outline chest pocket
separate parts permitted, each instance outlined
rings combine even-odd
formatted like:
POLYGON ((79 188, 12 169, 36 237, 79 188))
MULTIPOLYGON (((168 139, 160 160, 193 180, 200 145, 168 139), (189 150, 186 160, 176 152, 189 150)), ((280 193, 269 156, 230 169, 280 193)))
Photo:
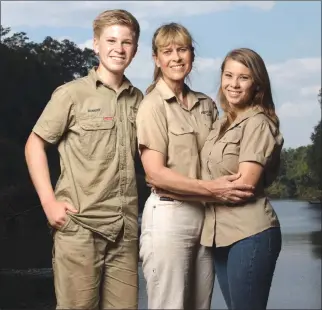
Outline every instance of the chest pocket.
POLYGON ((80 138, 82 150, 85 156, 90 159, 98 159, 103 160, 110 159, 114 158, 116 149, 116 135, 115 120, 105 120, 101 117, 95 117, 97 118, 79 119, 79 125, 81 129, 81 134, 80 138))
POLYGON ((221 162, 226 159, 228 160, 228 157, 235 157, 235 159, 239 157, 240 149, 240 142, 242 133, 240 129, 235 128, 235 129, 229 131, 225 133, 223 137, 217 142, 218 146, 217 148, 216 146, 216 151, 218 151, 217 162, 221 162))
POLYGON ((173 124, 169 126, 169 147, 171 150, 172 148, 175 153, 171 155, 175 155, 173 156, 180 155, 182 156, 187 155, 197 155, 198 153, 198 148, 194 130, 190 125, 186 124, 182 125, 178 124, 173 124))

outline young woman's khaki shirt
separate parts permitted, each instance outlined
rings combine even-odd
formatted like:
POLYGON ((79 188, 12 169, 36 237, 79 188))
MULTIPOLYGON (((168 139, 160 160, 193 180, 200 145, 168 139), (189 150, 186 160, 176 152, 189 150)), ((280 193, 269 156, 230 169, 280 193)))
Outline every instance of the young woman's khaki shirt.
POLYGON ((202 234, 201 243, 206 246, 213 246, 214 242, 217 247, 230 245, 235 242, 265 230, 271 227, 279 226, 278 218, 271 205, 264 193, 264 188, 272 182, 278 173, 279 165, 280 153, 283 143, 283 138, 277 127, 274 124, 259 108, 250 108, 236 119, 220 138, 219 135, 220 129, 225 120, 224 118, 214 123, 213 128, 206 141, 201 153, 202 179, 215 179, 221 176, 234 174, 238 172, 239 163, 244 162, 254 162, 258 163, 264 167, 264 173, 256 191, 256 198, 251 201, 239 206, 217 204, 207 205, 205 221, 202 234))
POLYGON ((166 159, 166 166, 183 175, 193 178, 200 178, 200 152, 211 129, 212 124, 217 117, 217 109, 215 104, 211 98, 201 93, 192 91, 186 86, 187 91, 188 107, 181 105, 173 92, 161 78, 153 90, 146 96, 141 103, 137 116, 137 133, 138 143, 140 147, 144 146, 152 150, 158 151, 164 155, 166 159))

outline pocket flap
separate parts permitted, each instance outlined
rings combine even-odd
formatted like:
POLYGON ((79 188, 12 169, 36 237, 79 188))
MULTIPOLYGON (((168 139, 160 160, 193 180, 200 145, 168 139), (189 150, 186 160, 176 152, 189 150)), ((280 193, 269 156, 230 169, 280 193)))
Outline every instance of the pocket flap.
POLYGON ((177 135, 190 134, 194 132, 193 128, 189 125, 188 124, 184 124, 180 125, 181 124, 175 124, 177 125, 172 124, 169 128, 169 131, 175 135, 177 135))
POLYGON ((115 125, 115 121, 112 119, 106 119, 105 121, 103 117, 96 117, 98 118, 84 119, 80 119, 79 123, 81 128, 85 130, 91 131, 92 130, 105 130, 112 129, 115 125))
POLYGON ((221 142, 230 143, 238 143, 241 139, 241 132, 236 130, 232 131, 228 131, 220 140, 221 142))

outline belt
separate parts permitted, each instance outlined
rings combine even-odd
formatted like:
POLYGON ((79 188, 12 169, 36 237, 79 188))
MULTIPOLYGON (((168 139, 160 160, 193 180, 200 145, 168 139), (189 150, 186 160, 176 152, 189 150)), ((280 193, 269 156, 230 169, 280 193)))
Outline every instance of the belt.
POLYGON ((159 201, 174 201, 174 199, 168 197, 164 197, 162 196, 158 198, 161 200, 159 201))

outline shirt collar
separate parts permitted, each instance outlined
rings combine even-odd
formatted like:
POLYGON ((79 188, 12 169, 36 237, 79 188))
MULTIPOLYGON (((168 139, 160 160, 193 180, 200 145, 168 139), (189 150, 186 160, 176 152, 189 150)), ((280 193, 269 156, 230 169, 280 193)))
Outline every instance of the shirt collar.
MULTIPOLYGON (((93 85, 96 89, 99 85, 104 85, 103 81, 101 80, 96 71, 98 67, 96 66, 89 71, 88 75, 90 79, 93 83, 93 85)), ((124 90, 125 89, 129 89, 131 93, 133 89, 133 86, 131 82, 129 81, 125 75, 123 75, 123 81, 121 86, 118 92, 120 92, 124 90)), ((110 88, 107 84, 106 86, 110 88)))
MULTIPOLYGON (((237 126, 247 119, 256 115, 264 112, 264 111, 261 107, 257 106, 253 107, 251 107, 242 113, 237 116, 236 118, 225 131, 227 131, 237 126)), ((223 116, 219 121, 217 126, 221 127, 227 120, 227 116, 223 116)))
MULTIPOLYGON (((175 94, 162 78, 160 78, 156 84, 156 88, 159 92, 162 98, 168 102, 169 103, 173 102, 172 99, 176 98, 175 94)), ((208 97, 201 93, 193 92, 185 83, 184 86, 186 88, 187 92, 187 97, 189 105, 192 108, 195 104, 199 102, 200 99, 207 99, 208 97)))

